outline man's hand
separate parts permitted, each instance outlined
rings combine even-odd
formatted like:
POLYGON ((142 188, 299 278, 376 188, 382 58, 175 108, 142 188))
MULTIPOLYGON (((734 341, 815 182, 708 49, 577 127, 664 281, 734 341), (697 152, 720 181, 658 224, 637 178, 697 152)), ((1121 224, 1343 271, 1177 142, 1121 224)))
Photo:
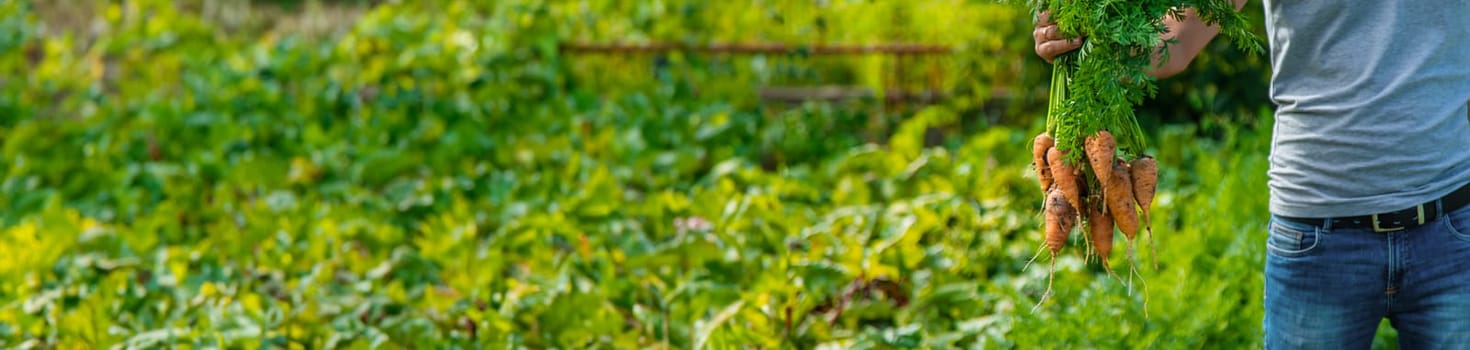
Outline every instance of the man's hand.
POLYGON ((1033 32, 1036 54, 1049 63, 1052 63, 1056 57, 1068 52, 1078 49, 1082 44, 1082 38, 1066 38, 1062 36, 1056 24, 1052 22, 1047 12, 1040 13, 1033 32))

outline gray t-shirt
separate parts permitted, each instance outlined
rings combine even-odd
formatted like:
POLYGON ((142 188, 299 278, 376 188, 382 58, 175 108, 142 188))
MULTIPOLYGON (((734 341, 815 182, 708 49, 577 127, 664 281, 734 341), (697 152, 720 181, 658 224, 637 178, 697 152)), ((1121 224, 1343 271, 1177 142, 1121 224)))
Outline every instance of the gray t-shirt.
POLYGON ((1316 218, 1364 215, 1402 209, 1441 197, 1470 181, 1470 110, 1470 0, 1338 1, 1264 0, 1273 72, 1270 83, 1270 97, 1277 106, 1269 169, 1270 212, 1282 216, 1316 218))

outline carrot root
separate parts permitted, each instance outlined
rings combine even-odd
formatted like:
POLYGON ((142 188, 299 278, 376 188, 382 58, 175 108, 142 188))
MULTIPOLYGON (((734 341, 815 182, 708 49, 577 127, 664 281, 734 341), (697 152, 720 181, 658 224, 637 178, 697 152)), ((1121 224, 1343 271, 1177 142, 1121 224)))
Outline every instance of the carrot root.
POLYGON ((1047 191, 1051 186, 1054 181, 1051 168, 1048 164, 1047 152, 1054 147, 1055 140, 1049 135, 1045 133, 1041 133, 1036 136, 1033 141, 1033 164, 1038 175, 1039 184, 1043 192, 1047 191))
POLYGON ((1108 214, 1104 213, 1100 207, 1096 206, 1089 206, 1088 211, 1089 225, 1089 236, 1091 236, 1091 245, 1103 266, 1109 275, 1114 275, 1108 259, 1112 250, 1114 237, 1113 220, 1108 214))
POLYGON ((1116 145, 1115 140, 1112 134, 1106 130, 1100 130, 1095 134, 1086 138, 1084 145, 1088 161, 1100 183, 1104 184, 1109 183, 1112 177, 1113 169, 1112 162, 1116 153, 1116 145))
POLYGON ((1079 181, 1081 177, 1077 167, 1071 164, 1067 164, 1065 154, 1055 147, 1048 151, 1048 163, 1051 168, 1055 186, 1060 189, 1071 207, 1075 209, 1079 209, 1083 207, 1082 187, 1079 181))
POLYGON ((1155 270, 1158 270, 1157 252, 1152 233, 1150 212, 1152 201, 1156 193, 1158 178, 1157 161, 1153 158, 1146 155, 1129 162, 1130 175, 1132 178, 1133 192, 1135 200, 1140 209, 1145 230, 1148 236, 1148 243, 1150 247, 1150 258, 1155 270))
POLYGON ((1139 224, 1138 213, 1135 209, 1133 192, 1131 188, 1131 179, 1125 163, 1116 163, 1114 167, 1114 171, 1111 181, 1104 186, 1104 196, 1111 214, 1116 225, 1129 241, 1133 240, 1138 230, 1139 224))

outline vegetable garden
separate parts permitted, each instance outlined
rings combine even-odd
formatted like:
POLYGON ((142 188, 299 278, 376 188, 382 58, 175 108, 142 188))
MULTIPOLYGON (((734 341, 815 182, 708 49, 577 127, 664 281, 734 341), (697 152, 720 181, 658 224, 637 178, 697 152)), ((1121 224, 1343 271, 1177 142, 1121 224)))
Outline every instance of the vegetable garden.
POLYGON ((1031 16, 1022 9, 985 1, 708 2, 704 1, 253 1, 250 6, 308 13, 327 5, 362 9, 338 29, 305 35, 265 23, 220 20, 210 0, 66 0, 83 25, 61 25, 45 2, 0 1, 0 346, 26 348, 1100 348, 1235 348, 1259 346, 1270 107, 1264 99, 1265 62, 1218 42, 1183 76, 1165 81, 1137 111, 1148 154, 1158 161, 1157 191, 1145 223, 1155 235, 1157 266, 1143 264, 1133 276, 1112 276, 1076 243, 1056 253, 1054 286, 1047 298, 1048 269, 1025 266, 1043 243, 1042 195, 1032 163, 1032 138, 1047 128, 1047 89, 1052 71, 1030 52, 1031 16), (726 54, 679 51, 590 55, 563 50, 570 43, 786 43, 789 53, 726 54), (927 43, 953 50, 940 56, 814 55, 802 46, 812 44, 927 43), (840 85, 872 90, 868 97, 800 103, 764 102, 760 87, 840 85), (889 102, 885 94, 941 90, 947 98, 927 103, 889 102))

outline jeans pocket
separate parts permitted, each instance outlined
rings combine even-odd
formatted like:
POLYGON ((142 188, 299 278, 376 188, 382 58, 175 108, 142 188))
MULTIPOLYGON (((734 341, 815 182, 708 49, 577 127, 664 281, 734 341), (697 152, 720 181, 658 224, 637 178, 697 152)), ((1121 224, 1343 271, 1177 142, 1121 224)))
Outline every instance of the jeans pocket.
POLYGON ((1448 230, 1452 237, 1465 241, 1470 242, 1470 206, 1466 206, 1457 210, 1442 218, 1448 230))
POLYGON ((1302 225, 1302 226, 1286 224, 1273 219, 1268 228, 1267 248, 1269 253, 1283 257, 1297 257, 1306 255, 1314 251, 1321 241, 1320 229, 1315 227, 1302 225))

